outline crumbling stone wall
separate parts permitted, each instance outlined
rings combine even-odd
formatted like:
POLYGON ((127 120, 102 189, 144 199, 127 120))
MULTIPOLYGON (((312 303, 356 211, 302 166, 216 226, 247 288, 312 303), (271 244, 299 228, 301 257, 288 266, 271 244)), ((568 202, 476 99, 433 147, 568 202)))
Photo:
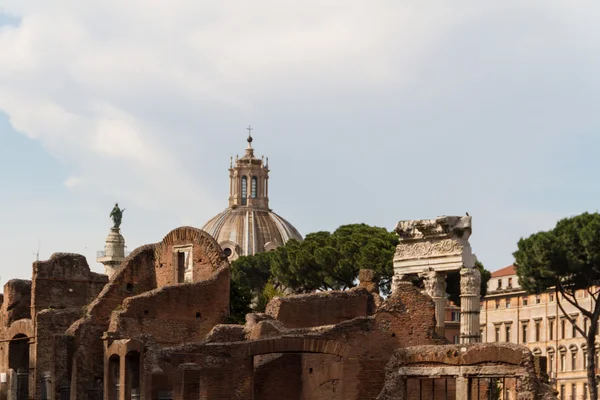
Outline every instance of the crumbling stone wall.
POLYGON ((350 319, 369 315, 370 294, 365 288, 355 288, 343 292, 335 291, 275 298, 267 305, 265 313, 284 324, 288 328, 312 327, 336 324, 350 319))
POLYGON ((13 322, 22 319, 31 319, 31 297, 32 281, 28 280, 14 279, 7 282, 4 286, 4 301, 2 305, 2 315, 4 326, 9 326, 13 322))
POLYGON ((108 276, 92 272, 84 256, 77 254, 55 253, 46 261, 38 261, 33 264, 33 279, 31 291, 32 295, 32 310, 34 314, 46 308, 62 309, 72 307, 82 308, 96 298, 108 281, 108 276))
POLYGON ((73 344, 74 348, 71 387, 71 400, 88 398, 90 392, 95 386, 95 379, 104 377, 104 351, 102 339, 103 334, 108 328, 111 312, 122 304, 125 298, 154 289, 156 285, 156 279, 154 271, 155 261, 155 245, 146 245, 135 250, 124 262, 121 268, 113 275, 113 279, 107 284, 95 300, 88 306, 84 316, 70 326, 66 333, 73 336, 73 344))
POLYGON ((157 247, 157 259, 156 278, 158 287, 179 283, 177 278, 178 274, 177 265, 175 264, 174 247, 179 246, 192 245, 193 249, 193 281, 196 282, 208 279, 219 269, 228 266, 229 264, 219 245, 208 233, 193 227, 181 227, 174 230, 167 235, 157 247))
POLYGON ((255 356, 254 381, 254 400, 278 400, 282 399, 291 400, 300 400, 302 395, 302 354, 271 354, 273 355, 264 356, 258 363, 255 356))
POLYGON ((383 389, 377 399, 382 400, 406 400, 406 381, 409 376, 423 377, 448 376, 455 377, 456 399, 467 399, 469 379, 473 378, 498 377, 516 378, 516 392, 521 400, 556 400, 553 390, 543 376, 536 375, 534 358, 529 350, 523 346, 507 343, 499 344, 495 343, 482 344, 432 346, 417 346, 397 349, 394 353, 386 367, 386 377, 383 389))
POLYGON ((224 323, 229 314, 229 269, 225 268, 216 272, 211 279, 190 284, 165 286, 139 295, 127 298, 123 303, 121 309, 113 313, 108 331, 112 332, 121 337, 137 337, 143 334, 150 334, 159 345, 171 345, 202 340, 212 329, 215 325, 224 323))

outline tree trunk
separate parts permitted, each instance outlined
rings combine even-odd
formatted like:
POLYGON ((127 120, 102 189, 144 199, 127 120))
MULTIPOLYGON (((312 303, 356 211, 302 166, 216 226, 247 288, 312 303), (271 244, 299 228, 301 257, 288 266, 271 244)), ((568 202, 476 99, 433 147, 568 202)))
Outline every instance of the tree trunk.
POLYGON ((596 377, 595 373, 596 367, 595 363, 596 357, 595 338, 596 338, 598 322, 598 318, 595 314, 594 316, 590 321, 590 327, 586 337, 587 347, 587 369, 588 389, 590 393, 590 400, 598 400, 598 388, 596 382, 596 377))

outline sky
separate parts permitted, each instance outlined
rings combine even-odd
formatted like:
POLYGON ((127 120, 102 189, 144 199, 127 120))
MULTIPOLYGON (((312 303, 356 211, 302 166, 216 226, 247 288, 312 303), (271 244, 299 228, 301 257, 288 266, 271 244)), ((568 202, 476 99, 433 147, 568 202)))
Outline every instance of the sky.
POLYGON ((122 229, 129 250, 159 241, 171 230, 184 224, 199 227, 227 206, 229 157, 244 153, 247 126, 252 124, 255 153, 270 157, 270 206, 305 234, 350 223, 364 223, 393 229, 398 221, 469 213, 473 218, 472 249, 488 270, 495 270, 511 264, 518 239, 553 227, 557 220, 587 211, 597 212, 600 184, 600 3, 592 1, 553 1, 407 0, 355 1, 273 0, 202 2, 189 0, 61 0, 0 0, 0 281, 31 277, 33 260, 49 258, 55 251, 85 254, 93 271, 103 271, 95 258, 110 230, 109 214, 115 201, 125 208, 122 229))

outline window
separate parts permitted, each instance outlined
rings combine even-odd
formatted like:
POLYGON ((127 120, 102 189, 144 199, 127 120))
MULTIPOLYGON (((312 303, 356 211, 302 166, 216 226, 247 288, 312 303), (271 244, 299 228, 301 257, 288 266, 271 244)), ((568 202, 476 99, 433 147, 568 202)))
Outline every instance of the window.
POLYGON ((577 321, 576 319, 573 319, 572 327, 572 338, 578 337, 577 336, 577 331, 576 327, 577 321))
POLYGON ((553 337, 554 337, 553 333, 554 329, 554 320, 549 320, 548 323, 548 334, 549 340, 554 340, 553 337))
POLYGON ((460 322, 460 312, 452 311, 451 314, 451 321, 458 322, 460 322))
POLYGON ((500 328, 501 327, 497 326, 495 328, 495 342, 500 342, 500 328))
POLYGON ((242 199, 241 200, 242 205, 247 205, 247 177, 245 176, 243 176, 241 182, 241 195, 242 199))
POLYGON ((508 279, 507 289, 508 287, 509 289, 512 288, 512 279, 510 276, 508 279))
POLYGON ((566 396, 565 390, 566 392, 566 387, 563 383, 560 387, 560 400, 565 400, 566 396))
POLYGON ((251 196, 253 199, 257 197, 257 177, 252 177, 251 184, 251 196))
POLYGON ((502 279, 498 279, 497 284, 497 288, 498 290, 502 289, 502 279))
POLYGON ((527 337, 528 330, 528 323, 523 323, 522 326, 522 343, 527 343, 528 341, 528 335, 527 337))
POLYGON ((560 371, 564 372, 565 370, 566 372, 566 356, 565 352, 561 352, 560 357, 560 371))
POLYGON ((510 308, 511 304, 511 302, 509 298, 508 297, 505 301, 505 306, 506 308, 510 308))
POLYGON ((554 360, 554 354, 549 354, 548 361, 548 371, 549 373, 553 372, 554 360))
POLYGON ((575 384, 570 385, 572 386, 571 391, 571 398, 575 400, 576 398, 577 400, 576 393, 576 384, 575 384))
POLYGON ((526 296, 525 295, 522 299, 522 304, 523 306, 527 306, 528 304, 528 297, 526 296))
POLYGON ((484 335, 484 330, 483 327, 480 331, 480 336, 481 342, 485 342, 486 340, 486 339, 484 335))
POLYGON ((571 370, 573 371, 577 370, 577 353, 574 351, 572 351, 571 356, 571 370))
POLYGON ((537 320, 536 322, 535 320, 535 341, 538 342, 540 341, 541 325, 541 321, 537 320))
POLYGON ((566 323, 565 319, 561 319, 561 339, 565 339, 566 337, 566 323))
POLYGON ((588 398, 588 387, 587 383, 584 383, 583 388, 583 400, 587 400, 588 398))
POLYGON ((586 318, 584 318, 584 323, 583 330, 586 336, 588 333, 588 328, 589 320, 586 316, 586 318))
POLYGON ((588 363, 587 356, 587 352, 585 349, 583 352, 583 368, 586 369, 587 369, 588 363))
POLYGON ((554 300, 554 295, 555 294, 551 293, 549 295, 549 302, 553 302, 554 300))
POLYGON ((453 336, 453 343, 455 344, 459 344, 460 342, 460 337, 458 335, 454 335, 456 336, 453 336))
POLYGON ((498 309, 500 308, 500 300, 497 299, 495 302, 495 308, 498 309))
POLYGON ((540 295, 536 295, 536 299, 534 300, 536 300, 536 304, 540 304, 541 303, 541 299, 540 295))
POLYGON ((511 336, 511 329, 510 325, 506 325, 505 328, 505 340, 506 342, 510 342, 511 336))

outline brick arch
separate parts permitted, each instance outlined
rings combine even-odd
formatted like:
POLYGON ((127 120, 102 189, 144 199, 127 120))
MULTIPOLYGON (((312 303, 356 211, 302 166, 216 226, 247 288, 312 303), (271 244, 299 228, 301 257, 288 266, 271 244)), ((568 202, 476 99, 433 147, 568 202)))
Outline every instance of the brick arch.
POLYGON ((253 341, 248 348, 248 352, 250 356, 277 353, 318 353, 335 355, 340 357, 344 357, 348 354, 349 348, 348 344, 334 340, 312 338, 290 337, 284 337, 282 338, 265 339, 253 341))
POLYGON ((34 335, 33 321, 30 319, 22 319, 16 321, 11 324, 6 333, 6 339, 10 340, 11 339, 20 334, 25 335, 29 337, 33 337, 34 335))
POLYGON ((203 249, 214 271, 224 267, 228 266, 227 258, 216 240, 206 232, 197 228, 187 226, 183 226, 173 230, 166 235, 157 247, 158 254, 156 258, 159 259, 162 252, 170 246, 177 242, 186 241, 199 244, 203 249))

